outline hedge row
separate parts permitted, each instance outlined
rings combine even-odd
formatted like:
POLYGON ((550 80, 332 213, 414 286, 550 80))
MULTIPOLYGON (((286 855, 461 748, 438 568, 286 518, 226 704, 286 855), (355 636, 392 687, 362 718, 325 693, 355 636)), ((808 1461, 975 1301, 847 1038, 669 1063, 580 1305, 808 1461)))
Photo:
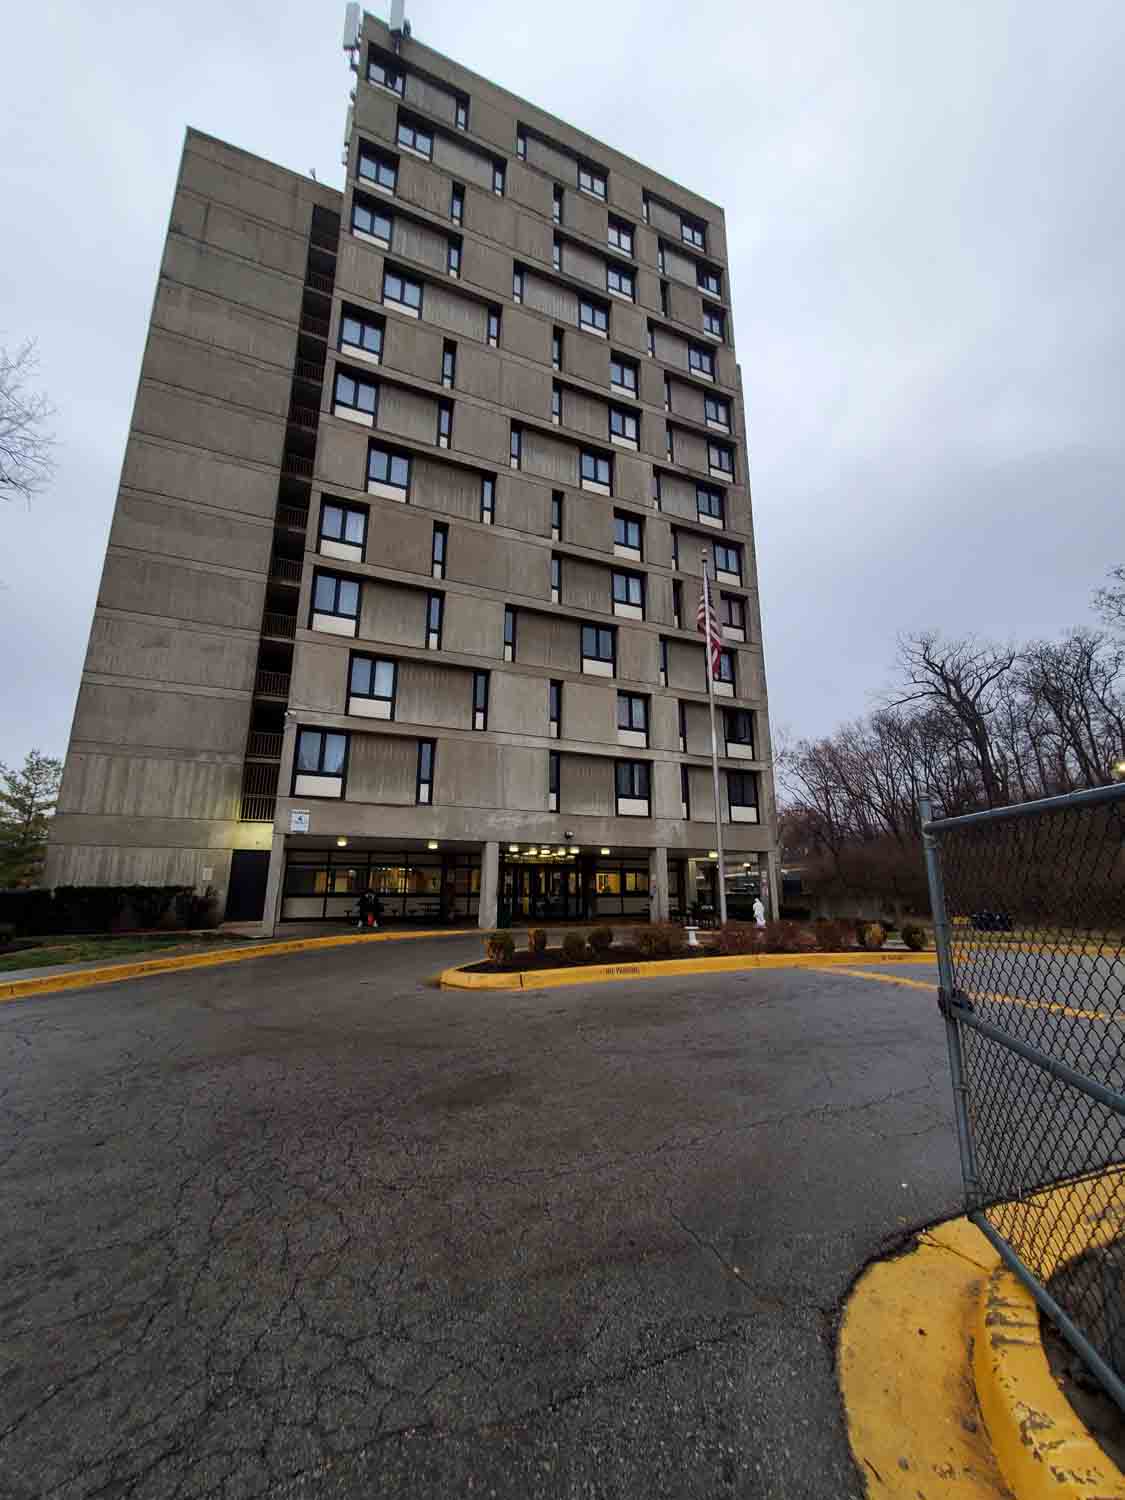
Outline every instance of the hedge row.
POLYGON ((212 892, 200 895, 190 887, 174 885, 160 886, 61 886, 56 888, 0 890, 0 931, 11 930, 14 936, 36 936, 66 933, 100 933, 136 929, 147 930, 159 927, 201 928, 217 926, 221 918, 212 892))

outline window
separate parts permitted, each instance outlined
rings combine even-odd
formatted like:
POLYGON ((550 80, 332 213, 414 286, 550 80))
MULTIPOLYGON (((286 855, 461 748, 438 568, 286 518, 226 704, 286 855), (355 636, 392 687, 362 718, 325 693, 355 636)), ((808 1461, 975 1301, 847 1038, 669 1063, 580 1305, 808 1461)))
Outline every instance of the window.
POLYGON ((563 340, 563 334, 562 330, 556 327, 553 331, 552 340, 552 367, 556 370, 561 370, 562 364, 563 340))
POLYGON ((474 731, 484 731, 487 727, 487 719, 489 688, 489 673, 482 671, 475 671, 473 675, 473 712, 472 727, 474 731))
POLYGON ((732 709, 725 712, 726 738, 728 749, 735 747, 740 750, 752 752, 754 740, 752 712, 744 709, 732 709))
POLYGON ((617 722, 619 742, 627 744, 639 744, 647 746, 648 734, 648 700, 643 696, 625 693, 617 693, 617 722))
POLYGON ((611 439, 635 448, 638 444, 639 425, 637 415, 628 409, 611 405, 609 409, 609 431, 611 439))
POLYGON ((708 425, 718 427, 728 432, 731 430, 731 418, 729 401, 722 397, 707 395, 705 399, 705 417, 708 425))
POLYGON ((705 241, 705 227, 697 221, 681 216, 681 237, 684 242, 702 250, 706 248, 705 241))
POLYGON ((517 304, 522 303, 524 291, 524 271, 518 267, 513 270, 513 299, 517 304))
POLYGON ((724 316, 722 310, 704 302, 703 307, 703 323, 704 331, 713 337, 720 339, 724 338, 724 316))
POLYGON ((512 423, 510 434, 510 466, 514 469, 519 469, 521 464, 522 448, 522 428, 512 423))
POLYGON ((550 562, 550 577, 551 599, 552 603, 559 603, 561 599, 561 559, 556 555, 552 555, 550 562))
POLYGON ((648 816, 650 795, 650 767, 648 762, 618 760, 616 764, 615 772, 617 811, 619 815, 648 816))
POLYGON ((689 345, 689 368, 691 372, 713 381, 715 377, 714 357, 712 352, 694 345, 689 345))
POLYGON ((612 481, 612 468, 610 459, 591 450, 582 450, 580 457, 580 483, 583 488, 594 488, 606 493, 610 493, 612 481))
POLYGON ((355 624, 359 615, 360 581, 329 573, 317 572, 314 577, 312 612, 315 626, 316 617, 330 617, 355 624))
POLYGON ((668 644, 666 639, 661 637, 659 645, 659 672, 660 684, 663 688, 668 686, 668 644))
POLYGON ((650 221, 650 201, 647 192, 643 192, 642 197, 642 209, 644 221, 647 225, 650 221))
POLYGON ((365 542, 367 519, 366 508, 352 506, 326 499, 321 504, 319 532, 319 551, 341 556, 354 556, 362 551, 365 542))
POLYGON ((608 242, 609 246, 618 250, 626 256, 632 257, 634 253, 633 227, 625 221, 610 216, 608 223, 608 242))
POLYGON ((495 479, 491 476, 483 476, 481 482, 480 519, 483 524, 490 525, 494 523, 495 509, 495 479))
POLYGON ((705 524, 722 526, 724 522, 724 497, 722 491, 708 485, 696 484, 697 518, 705 524))
POLYGON ((494 195, 503 196, 505 191, 505 166, 503 162, 494 161, 493 166, 492 183, 494 195))
POLYGON ((440 593, 432 592, 427 595, 427 636, 426 645, 429 650, 440 650, 442 633, 444 596, 440 593))
POLYGON ((672 599, 673 623, 677 629, 683 629, 683 589, 681 580, 672 580, 672 599))
POLYGON ((588 625, 582 625, 581 631, 582 670, 597 675, 613 675, 615 659, 615 631, 611 628, 588 625))
POLYGON ((384 276, 383 300, 397 305, 411 316, 419 317, 422 305, 422 285, 417 281, 393 271, 387 270, 384 276))
POLYGON ((670 377, 665 375, 663 383, 664 391, 663 403, 665 411, 671 412, 672 406, 672 389, 670 377))
POLYGON ((464 188, 461 184, 454 182, 451 187, 451 201, 450 214, 452 221, 458 224, 463 223, 464 213, 464 188))
POLYGON ((681 764, 680 769, 681 801, 681 815, 683 819, 689 820, 691 816, 690 783, 689 767, 685 764, 681 764))
POLYGON ((633 301, 634 293, 634 279, 631 271, 617 266, 607 265, 607 290, 612 293, 633 301))
POLYGON ((627 391, 633 395, 637 395, 638 379, 638 371, 636 362, 620 354, 612 353, 610 360, 610 381, 611 385, 627 391))
POLYGON ((448 543, 448 526, 443 523, 434 523, 432 542, 432 577, 439 579, 444 578, 448 543))
POLYGON ((613 613, 634 618, 644 618, 644 580, 642 575, 618 571, 613 571, 611 581, 612 587, 613 613))
POLYGON ((562 535, 563 498, 563 491, 553 491, 551 502, 551 534, 552 540, 560 540, 562 535))
POLYGON ((391 91, 401 97, 404 91, 404 76, 400 71, 373 54, 368 57, 368 80, 391 91))
POLYGON ((431 740, 419 740, 418 745, 418 763, 416 783, 416 803, 421 804, 430 804, 433 799, 433 787, 435 752, 435 742, 431 740))
POLYGON ((561 422, 562 402, 562 394, 560 386, 553 382, 552 389, 551 414, 553 423, 558 426, 561 422))
POLYGON ((579 189, 603 200, 606 196, 607 187, 605 174, 591 166, 585 166, 580 164, 578 174, 579 189))
POLYGON ((358 161, 358 175, 363 181, 383 190, 393 193, 396 187, 397 173, 397 165, 394 159, 364 145, 360 150, 358 161))
POLYGON ((401 501, 406 501, 410 478, 410 459, 406 456, 373 445, 369 451, 367 476, 369 492, 380 493, 401 501))
POLYGON ((451 237, 448 242, 447 265, 448 274, 455 278, 459 278, 461 269, 462 253, 462 243, 460 239, 451 237))
POLYGON ((443 344, 442 367, 442 385, 447 388, 451 388, 455 385, 456 365, 456 353, 457 347, 455 341, 445 340, 443 344))
POLYGON ((513 606, 506 605, 504 617, 504 661, 511 662, 515 660, 516 640, 516 612, 513 606))
POLYGON ((607 336, 609 324, 609 316, 608 309, 596 303, 586 299, 581 299, 579 305, 579 325, 602 336, 607 336))
POLYGON ((561 224, 563 220, 564 190, 559 184, 555 184, 553 188, 552 214, 555 224, 561 224))
POLYGON ((340 408, 361 417, 370 424, 374 422, 377 410, 378 388, 374 383, 351 375, 338 367, 336 374, 334 394, 334 410, 341 415, 340 408))
POLYGON ((383 342, 383 327, 381 322, 372 321, 369 315, 345 308, 342 313, 339 340, 340 350, 353 354, 357 353, 376 362, 381 358, 383 342))
POLYGON ((615 511, 614 520, 614 536, 615 548, 623 548, 639 557, 642 550, 642 521, 625 513, 615 511))
POLYGON ((681 699, 677 704, 678 732, 678 748, 680 752, 686 752, 687 744, 687 706, 681 699))
POLYGON ((433 138, 429 128, 400 118, 398 125, 397 140, 400 145, 428 159, 432 159, 433 138))
POLYGON ((679 558, 679 532, 674 528, 672 528, 671 535, 673 568, 678 569, 680 565, 679 558))
POLYGON ((716 297, 721 296, 721 277, 719 271, 699 264, 697 268, 697 284, 700 289, 716 297))
POLYGON ((559 737, 561 721, 561 704, 563 685, 560 680, 551 680, 549 684, 549 730, 551 737, 559 737))
POLYGON ((500 339, 500 311, 496 309, 490 309, 488 314, 487 335, 487 344, 492 347, 498 347, 500 339))
POLYGON ((560 756, 558 752, 550 751, 548 758, 548 789, 549 811, 558 812, 559 808, 560 778, 560 756))
POLYGON ((730 821, 756 823, 758 819, 757 773, 726 771, 730 821))
POLYGON ((517 129, 516 144, 517 155, 521 160, 526 160, 527 152, 527 140, 526 135, 522 128, 517 129))
POLYGON ((353 200, 352 221, 353 231, 362 236, 372 239, 385 248, 389 248, 391 239, 393 223, 391 216, 380 207, 357 195, 353 200))
POLYGON ((715 570, 718 575, 728 575, 731 580, 740 582, 742 569, 741 560, 741 548, 736 544, 731 544, 715 542, 713 546, 713 553, 715 570))
POLYGON ((456 127, 463 131, 468 131, 469 107, 468 99, 456 99, 455 119, 456 127))
POLYGON ((734 465, 733 452, 725 445, 712 441, 708 441, 708 461, 710 472, 732 480, 734 475, 734 465))
POLYGON ((303 777, 332 777, 342 781, 346 765, 348 738, 346 734, 312 729, 302 729, 298 732, 295 762, 295 792, 303 795, 323 790, 323 794, 339 796, 342 789, 320 788, 306 783, 303 788, 300 784, 303 777))
POLYGON ((735 662, 734 653, 728 650, 722 650, 719 654, 719 660, 718 669, 715 675, 715 683, 728 686, 733 691, 735 680, 735 662))
POLYGON ((720 595, 719 606, 719 621, 722 628, 742 640, 746 640, 746 626, 745 603, 740 597, 724 593, 720 595))
POLYGON ((353 654, 350 665, 348 713, 372 717, 378 717, 393 720, 397 685, 397 665, 393 660, 353 654), (362 700, 353 706, 352 699, 362 700))
POLYGON ((438 401, 437 445, 442 448, 450 448, 453 418, 453 403, 446 400, 438 401))
POLYGON ((651 489, 652 501, 654 508, 659 512, 662 508, 662 477, 659 471, 655 470, 653 472, 651 489))
POLYGON ((665 318, 669 317, 669 286, 667 282, 662 280, 660 283, 660 296, 662 313, 665 318))
POLYGON ((671 424, 666 423, 666 457, 669 462, 674 462, 674 431, 671 424))
POLYGON ((664 242, 660 241, 658 245, 658 256, 657 260, 659 275, 664 276, 666 268, 665 249, 664 242))

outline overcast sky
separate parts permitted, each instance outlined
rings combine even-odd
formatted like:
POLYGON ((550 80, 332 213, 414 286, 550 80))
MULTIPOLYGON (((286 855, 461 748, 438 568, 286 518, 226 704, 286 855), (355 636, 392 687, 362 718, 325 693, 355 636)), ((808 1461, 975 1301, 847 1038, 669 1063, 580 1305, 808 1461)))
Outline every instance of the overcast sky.
MULTIPOLYGON (((726 206, 737 344, 744 377, 772 720, 798 734, 818 734, 864 709, 887 675, 897 630, 928 626, 1023 638, 1089 621, 1088 595, 1112 563, 1125 561, 1125 298, 1123 292, 1125 6, 1118 1, 904 4, 902 0, 616 0, 571 0, 562 8, 504 0, 416 0, 406 8, 417 38, 726 206)), ((66 747, 185 127, 190 125, 337 186, 349 75, 340 45, 343 3, 194 0, 193 5, 57 4, 18 7, 6 17, 0 212, 0 342, 39 339, 43 383, 58 407, 59 467, 54 485, 30 506, 0 506, 0 617, 5 635, 0 693, 0 760, 18 760, 31 745, 62 755, 66 747)))

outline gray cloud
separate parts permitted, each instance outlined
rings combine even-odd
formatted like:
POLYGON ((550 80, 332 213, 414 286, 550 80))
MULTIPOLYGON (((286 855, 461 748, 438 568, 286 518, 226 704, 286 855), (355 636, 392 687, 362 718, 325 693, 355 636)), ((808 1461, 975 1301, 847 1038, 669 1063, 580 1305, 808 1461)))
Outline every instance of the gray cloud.
MULTIPOLYGON (((1048 634, 1087 617, 1087 593, 1122 558, 1124 308, 1121 291, 1124 10, 1114 3, 905 6, 898 0, 616 4, 577 0, 558 13, 503 1, 417 0, 409 9, 418 37, 727 206, 736 329, 746 391, 770 689, 775 721, 814 734, 861 710, 885 676, 897 629, 927 624, 1016 636, 1048 634)), ((59 409, 59 478, 28 512, 12 504, 0 511, 0 612, 6 643, 0 759, 15 759, 32 743, 62 753, 77 688, 184 127, 190 124, 336 185, 349 75, 338 45, 342 6, 199 3, 191 8, 49 6, 8 19, 8 74, 0 140, 8 183, 0 208, 7 271, 0 289, 0 338, 40 337, 44 379, 59 409)))

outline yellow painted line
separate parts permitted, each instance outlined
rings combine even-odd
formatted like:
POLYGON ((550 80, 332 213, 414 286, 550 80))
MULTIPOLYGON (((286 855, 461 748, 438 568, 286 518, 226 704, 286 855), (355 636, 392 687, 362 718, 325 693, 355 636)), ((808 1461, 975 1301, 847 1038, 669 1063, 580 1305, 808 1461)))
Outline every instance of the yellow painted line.
POLYGON ((279 956, 361 943, 367 944, 435 937, 464 936, 475 929, 443 929, 430 931, 357 933, 247 945, 212 952, 122 963, 95 969, 79 970, 68 973, 9 981, 0 980, 0 1002, 187 969, 223 965, 255 958, 279 956))
MULTIPOLYGON (((1061 1002, 1044 1001, 992 991, 964 991, 971 998, 983 998, 999 1003, 1014 1004, 1022 1008, 1035 1009, 1061 1014, 1074 1018, 1103 1020, 1125 1025, 1125 1013, 1115 1014, 1069 1006, 1061 1002)), ((834 971, 843 975, 929 990, 934 990, 934 983, 899 976, 879 974, 857 969, 840 967, 834 971)))
MULTIPOLYGON (((822 954, 799 954, 737 955, 623 963, 615 965, 593 965, 508 973, 469 973, 464 966, 447 969, 439 977, 443 989, 517 990, 636 979, 671 977, 686 974, 720 973, 787 968, 822 969, 857 962, 852 953, 822 954)), ((918 953, 872 953, 867 961, 886 963, 918 962, 918 953)))
POLYGON ((991 1274, 978 1304, 973 1359, 977 1395, 998 1465, 1012 1491, 1023 1500, 1125 1500, 1125 1477, 1114 1465, 1079 1418, 1052 1375, 1041 1338, 1039 1310, 1031 1294, 1007 1267, 998 1266, 991 1274))
POLYGON ((923 981, 903 976, 881 974, 859 969, 841 967, 833 971, 847 977, 853 977, 906 986, 930 991, 934 991, 936 987, 935 981, 923 981))

